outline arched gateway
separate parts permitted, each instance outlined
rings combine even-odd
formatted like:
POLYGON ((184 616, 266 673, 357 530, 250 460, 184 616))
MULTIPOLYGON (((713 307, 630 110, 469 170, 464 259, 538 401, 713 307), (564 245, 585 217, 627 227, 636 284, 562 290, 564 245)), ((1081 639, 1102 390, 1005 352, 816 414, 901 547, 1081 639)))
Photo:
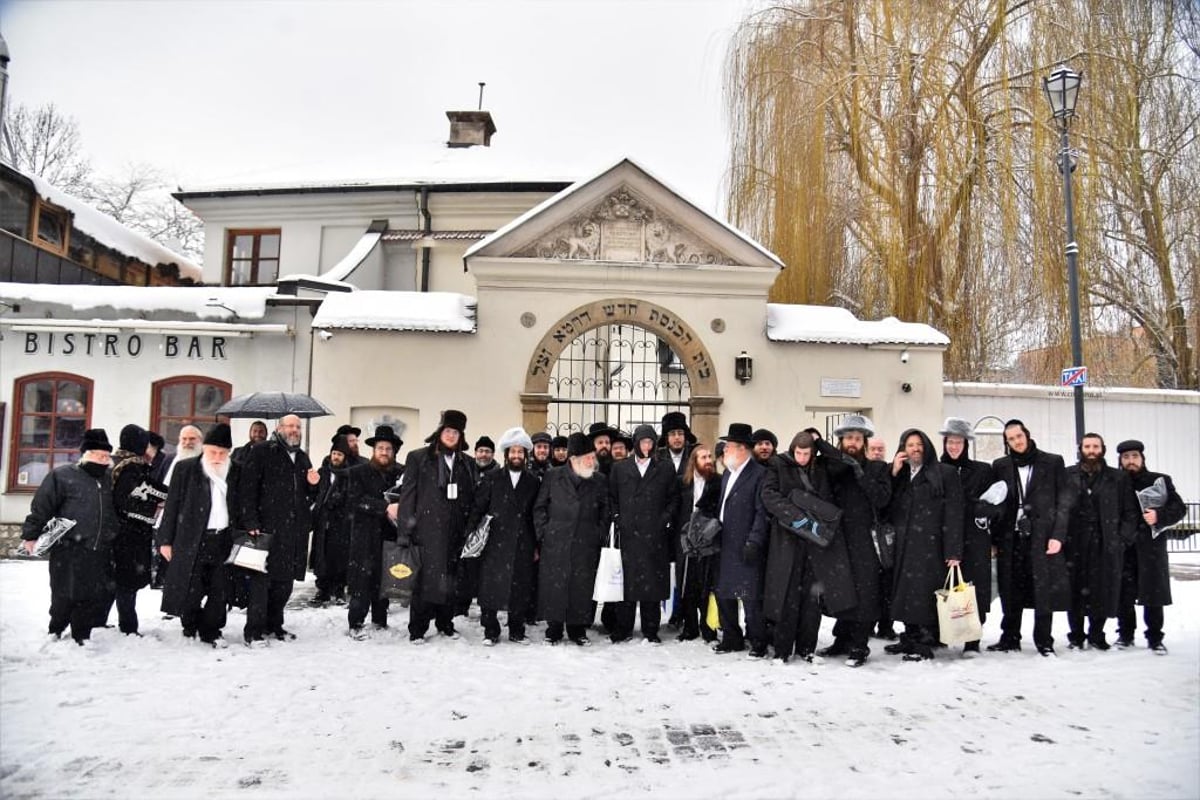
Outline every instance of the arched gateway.
POLYGON ((535 348, 529 362, 521 397, 524 427, 530 431, 547 430, 565 435, 570 431, 584 429, 592 421, 605 421, 631 432, 633 426, 645 422, 656 426, 665 411, 684 410, 697 437, 712 444, 718 434, 718 412, 721 401, 714 362, 695 329, 674 312, 649 301, 630 298, 601 299, 576 308, 553 324, 535 348))

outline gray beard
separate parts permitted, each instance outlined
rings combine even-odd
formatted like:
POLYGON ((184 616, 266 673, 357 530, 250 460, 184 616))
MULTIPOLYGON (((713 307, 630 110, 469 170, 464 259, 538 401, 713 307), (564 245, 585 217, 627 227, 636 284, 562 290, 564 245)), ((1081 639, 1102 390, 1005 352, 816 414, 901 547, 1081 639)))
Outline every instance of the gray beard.
POLYGON ((213 464, 201 458, 201 464, 205 475, 211 480, 217 481, 225 483, 228 475, 230 462, 227 460, 219 464, 213 464))
POLYGON ((192 448, 187 448, 179 446, 176 451, 176 460, 181 460, 200 456, 203 452, 202 447, 192 448))

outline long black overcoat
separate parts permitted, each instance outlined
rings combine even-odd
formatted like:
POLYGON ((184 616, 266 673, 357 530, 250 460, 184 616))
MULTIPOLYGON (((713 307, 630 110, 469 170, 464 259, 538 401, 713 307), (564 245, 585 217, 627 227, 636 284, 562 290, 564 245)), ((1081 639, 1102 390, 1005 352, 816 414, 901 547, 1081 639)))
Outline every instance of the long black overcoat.
MULTIPOLYGON (((699 557, 681 555, 684 551, 680 538, 690 521, 694 510, 712 518, 718 517, 721 486, 721 479, 716 475, 705 481, 698 501, 694 501, 694 485, 683 483, 683 479, 679 478, 679 498, 675 517, 673 538, 675 542, 677 581, 686 600, 699 603, 705 594, 713 588, 711 579, 715 565, 719 558, 719 553, 699 557)), ((719 546, 720 540, 719 534, 715 543, 719 546)))
POLYGON ((673 462, 651 457, 644 476, 639 473, 635 458, 629 457, 615 464, 609 476, 610 508, 616 518, 617 530, 622 557, 626 601, 659 602, 671 596, 670 565, 674 555, 672 530, 679 499, 679 485, 673 462))
POLYGON ((166 487, 152 476, 152 468, 143 458, 127 452, 117 451, 123 458, 113 467, 113 503, 120 520, 120 531, 113 543, 114 581, 119 588, 137 590, 149 584, 154 535, 154 523, 158 503, 165 499, 166 487))
POLYGON ((859 462, 863 472, 859 475, 845 460, 845 456, 830 444, 821 440, 817 446, 828 473, 835 503, 843 512, 840 537, 843 541, 858 602, 854 607, 841 612, 830 612, 839 618, 860 622, 875 622, 879 617, 883 588, 881 581, 881 566, 871 533, 877 517, 881 517, 891 497, 891 483, 888 463, 867 460, 859 462))
MULTIPOLYGON (((212 491, 209 479, 203 470, 200 457, 180 461, 175 467, 156 540, 157 546, 168 545, 172 547, 172 557, 165 577, 161 607, 164 613, 180 616, 187 610, 187 601, 192 588, 196 560, 212 508, 212 491)), ((241 465, 231 461, 226 480, 227 487, 226 502, 231 528, 239 528, 238 516, 240 507, 239 498, 241 465)))
POLYGON ((351 467, 334 468, 327 463, 318 468, 322 479, 318 485, 313 508, 313 531, 309 564, 316 575, 323 576, 337 565, 345 565, 349 559, 350 537, 350 517, 346 503, 347 497, 346 486, 347 472, 351 467))
POLYGON ((275 437, 254 445, 242 468, 238 488, 241 522, 246 530, 258 530, 272 535, 267 558, 267 571, 272 581, 304 580, 306 574, 309 534, 312 528, 311 506, 317 495, 317 486, 308 484, 307 473, 313 465, 304 450, 296 450, 294 461, 286 448, 275 437))
POLYGON ((534 508, 535 529, 540 547, 540 559, 538 571, 538 614, 542 619, 576 625, 590 624, 593 616, 592 597, 601 548, 607 540, 609 525, 607 476, 597 470, 590 479, 580 479, 568 465, 548 470, 543 479, 534 508))
POLYGON ((1138 504, 1127 475, 1119 469, 1104 465, 1089 485, 1086 474, 1077 463, 1067 468, 1068 483, 1077 493, 1070 518, 1067 551, 1068 567, 1077 592, 1083 592, 1088 599, 1089 616, 1114 617, 1118 616, 1121 578, 1126 546, 1134 541, 1140 516, 1138 504), (1098 503, 1100 542, 1089 542, 1090 532, 1083 529, 1087 524, 1082 516, 1086 512, 1085 503, 1098 503), (1075 561, 1084 558, 1082 547, 1088 547, 1099 555, 1099 563, 1093 563, 1085 573, 1075 561))
MULTIPOLYGON (((1038 614, 1070 610, 1070 585, 1065 546, 1068 536, 1070 516, 1076 494, 1069 485, 1065 466, 1061 456, 1038 450, 1031 461, 1032 471, 1024 495, 1026 504, 1030 507, 1033 587, 1032 597, 1026 597, 1026 607, 1034 608, 1038 614), (1064 550, 1054 555, 1047 555, 1046 550, 1050 537, 1064 543, 1064 550)), ((1003 512, 993 533, 993 541, 997 548, 997 575, 1001 600, 1004 606, 1012 608, 1016 599, 1013 575, 1013 554, 1018 535, 1015 530, 1018 502, 1018 473, 1016 464, 1010 456, 1004 456, 992 462, 997 478, 1006 482, 1008 490, 1003 512)))
POLYGON ((444 455, 430 446, 410 452, 406 461, 399 501, 399 528, 402 535, 409 536, 420 552, 421 564, 414 593, 423 603, 442 604, 453 602, 455 594, 457 567, 465 535, 467 517, 472 509, 477 478, 474 462, 458 450, 453 455, 452 466, 447 467, 444 455), (451 483, 458 487, 456 498, 449 497, 451 483))
MULTIPOLYGON (((1135 497, 1134 502, 1137 506, 1138 514, 1134 546, 1137 554, 1138 578, 1137 603, 1147 606, 1165 606, 1172 604, 1167 546, 1168 536, 1164 532, 1154 539, 1150 526, 1146 524, 1141 515, 1140 505, 1135 497)), ((1184 518, 1187 508, 1168 475, 1144 470, 1130 477, 1134 491, 1150 487, 1158 477, 1163 477, 1168 490, 1168 501, 1163 508, 1157 509, 1159 527, 1175 524, 1184 518)))
POLYGON ((977 603, 985 613, 991 604, 992 590, 991 570, 994 518, 988 516, 992 507, 980 503, 980 498, 998 479, 993 466, 989 463, 965 458, 957 462, 948 461, 944 455, 942 462, 957 470, 962 488, 964 513, 962 569, 964 578, 975 586, 977 603), (982 528, 976 522, 977 518, 988 520, 982 528))
POLYGON ((724 503, 716 593, 719 599, 748 598, 759 593, 762 564, 746 564, 742 558, 746 542, 753 542, 765 550, 768 527, 768 517, 761 498, 761 485, 767 469, 750 457, 732 487, 728 488, 731 472, 722 473, 718 507, 720 513, 722 499, 724 503))
POLYGON ((384 492, 395 486, 401 475, 402 467, 394 463, 385 469, 378 469, 372 462, 362 462, 344 471, 340 489, 334 489, 341 500, 338 504, 348 521, 346 528, 348 541, 347 582, 352 591, 366 587, 375 590, 381 571, 382 543, 384 539, 396 539, 398 535, 397 527, 388 519, 386 513, 389 502, 384 496, 384 492))
MULTIPOLYGON (((938 621, 934 591, 942 588, 947 576, 946 560, 962 560, 962 528, 964 517, 963 494, 957 470, 936 460, 922 465, 914 478, 907 463, 892 480, 892 497, 886 514, 896 529, 896 547, 891 611, 894 619, 910 624, 937 627, 938 621)), ((922 434, 927 455, 931 460, 937 454, 930 440, 922 434)), ((900 440, 906 440, 910 432, 906 432, 900 440)))
MULTIPOLYGON (((790 520, 806 515, 803 509, 794 503, 790 496, 794 489, 808 490, 801 478, 802 468, 789 453, 779 453, 768 461, 761 489, 762 501, 771 520, 766 566, 763 611, 766 618, 779 621, 784 618, 796 560, 807 555, 811 560, 816 584, 812 590, 820 596, 825 611, 833 616, 857 607, 858 600, 844 535, 840 531, 827 547, 822 548, 802 538, 790 528, 790 520)), ((814 459, 806 469, 815 495, 822 500, 832 503, 834 498, 827 470, 821 459, 814 459)))
POLYGON ((522 471, 514 488, 508 469, 496 469, 485 474, 477 488, 472 512, 466 530, 473 530, 488 513, 492 515, 487 542, 480 559, 480 574, 478 597, 480 607, 492 610, 527 610, 533 589, 536 536, 533 511, 542 482, 529 470, 522 471))

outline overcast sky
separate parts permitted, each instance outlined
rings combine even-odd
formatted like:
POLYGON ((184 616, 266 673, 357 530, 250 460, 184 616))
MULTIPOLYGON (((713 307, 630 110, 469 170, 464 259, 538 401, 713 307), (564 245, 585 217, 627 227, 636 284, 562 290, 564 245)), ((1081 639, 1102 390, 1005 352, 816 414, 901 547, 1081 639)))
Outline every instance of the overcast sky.
POLYGON ((100 171, 115 171, 131 161, 150 162, 183 187, 291 180, 414 176, 448 134, 445 110, 477 107, 477 81, 487 81, 483 106, 492 112, 498 128, 491 155, 512 165, 513 177, 593 172, 620 155, 629 155, 710 211, 722 208, 728 144, 722 91, 727 44, 749 0, 641 0, 637 2, 585 2, 581 0, 442 2, 244 2, 1 0, 0 27, 11 51, 10 100, 35 105, 51 100, 78 121, 86 150, 100 171))

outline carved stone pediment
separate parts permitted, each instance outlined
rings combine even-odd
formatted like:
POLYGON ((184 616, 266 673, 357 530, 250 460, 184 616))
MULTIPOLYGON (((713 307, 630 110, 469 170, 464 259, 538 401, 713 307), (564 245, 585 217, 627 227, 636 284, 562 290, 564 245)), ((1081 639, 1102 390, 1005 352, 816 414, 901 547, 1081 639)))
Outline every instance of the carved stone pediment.
POLYGON ((628 186, 622 185, 601 200, 575 215, 530 244, 511 254, 513 257, 618 262, 711 265, 730 265, 736 262, 667 215, 661 212, 628 186))

